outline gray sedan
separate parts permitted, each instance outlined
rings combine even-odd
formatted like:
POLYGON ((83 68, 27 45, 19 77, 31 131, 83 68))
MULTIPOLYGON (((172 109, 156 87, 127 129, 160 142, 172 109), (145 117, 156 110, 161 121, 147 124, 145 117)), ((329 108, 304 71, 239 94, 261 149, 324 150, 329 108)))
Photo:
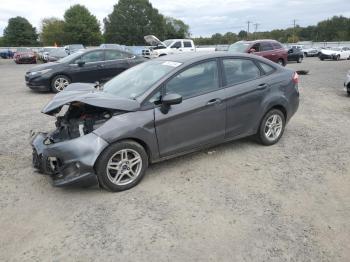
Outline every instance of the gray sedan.
POLYGON ((284 131, 286 124, 297 110, 299 103, 298 74, 258 56, 217 52, 212 54, 194 53, 163 57, 137 65, 117 76, 102 86, 92 84, 74 83, 58 94, 43 108, 42 113, 57 116, 56 127, 52 132, 34 134, 32 142, 34 167, 51 176, 54 186, 98 184, 111 191, 122 191, 137 185, 142 179, 149 164, 232 140, 253 135, 264 145, 272 145, 279 141, 284 131))

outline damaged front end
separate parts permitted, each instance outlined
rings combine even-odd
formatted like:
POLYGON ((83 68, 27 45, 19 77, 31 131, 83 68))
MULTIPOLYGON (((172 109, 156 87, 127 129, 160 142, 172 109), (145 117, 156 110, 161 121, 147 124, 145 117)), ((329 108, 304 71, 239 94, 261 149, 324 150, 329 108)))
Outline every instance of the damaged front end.
POLYGON ((32 140, 33 154, 33 166, 41 173, 47 174, 52 177, 54 186, 63 186, 77 184, 84 186, 90 186, 98 183, 94 168, 94 164, 99 155, 108 145, 108 143, 92 132, 116 114, 120 114, 119 111, 91 106, 80 102, 69 104, 67 111, 62 116, 57 116, 56 124, 56 129, 48 133, 39 133, 34 136, 32 140))
POLYGON ((119 109, 112 103, 113 99, 107 95, 101 95, 101 93, 94 94, 90 92, 83 92, 81 86, 76 86, 74 92, 65 91, 56 95, 43 110, 44 113, 56 116, 56 127, 53 131, 46 133, 38 133, 33 135, 31 144, 33 149, 33 166, 41 173, 52 176, 54 186, 78 185, 83 186, 90 186, 98 183, 97 177, 94 170, 94 166, 97 159, 101 152, 109 145, 106 141, 94 133, 93 131, 101 126, 111 118, 129 111, 132 106, 128 103, 122 100, 120 104, 124 103, 127 110, 119 109), (105 105, 111 105, 106 109, 105 105))

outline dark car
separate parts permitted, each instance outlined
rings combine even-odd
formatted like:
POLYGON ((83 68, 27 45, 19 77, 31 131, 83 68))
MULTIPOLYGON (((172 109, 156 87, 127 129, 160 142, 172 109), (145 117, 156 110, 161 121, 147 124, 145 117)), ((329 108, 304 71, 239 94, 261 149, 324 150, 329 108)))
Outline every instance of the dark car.
POLYGON ((4 59, 8 59, 13 58, 14 54, 14 52, 13 52, 9 49, 0 49, 0 57, 4 59))
POLYGON ((139 57, 129 53, 113 49, 92 49, 88 50, 80 51, 54 62, 36 66, 28 71, 25 76, 25 80, 28 87, 34 90, 60 92, 69 84, 75 82, 88 82, 93 83, 97 81, 101 82, 105 82, 127 69, 144 61, 144 58, 139 57))
POLYGON ((223 142, 254 135, 265 145, 276 144, 282 136, 286 124, 297 110, 299 103, 298 76, 295 71, 289 70, 258 56, 214 52, 205 54, 200 52, 165 56, 138 65, 124 72, 97 89, 91 84, 74 83, 70 85, 62 92, 56 95, 43 109, 43 113, 57 116, 56 129, 48 133, 38 133, 33 138, 33 165, 41 172, 51 175, 55 186, 79 184, 85 186, 99 183, 103 187, 112 191, 119 191, 128 189, 140 182, 149 164, 191 152, 223 142))
POLYGON ((29 48, 18 48, 15 53, 14 56, 14 60, 16 64, 30 64, 37 63, 36 56, 36 54, 29 48))
POLYGON ((304 55, 303 51, 297 48, 293 48, 295 47, 288 49, 288 61, 296 61, 297 63, 301 63, 304 57, 304 55))
POLYGON ((43 58, 43 62, 47 63, 48 62, 54 62, 59 60, 67 56, 69 56, 64 48, 55 48, 48 51, 48 53, 43 58))
POLYGON ((287 52, 283 46, 278 41, 266 39, 266 40, 243 41, 239 41, 233 44, 229 48, 228 52, 236 52, 249 53, 261 56, 274 62, 278 63, 283 66, 285 66, 287 61, 287 56, 288 56, 287 52))
POLYGON ((72 45, 68 45, 64 46, 64 48, 66 51, 68 55, 69 55, 81 50, 83 50, 86 48, 81 44, 70 44, 72 45))

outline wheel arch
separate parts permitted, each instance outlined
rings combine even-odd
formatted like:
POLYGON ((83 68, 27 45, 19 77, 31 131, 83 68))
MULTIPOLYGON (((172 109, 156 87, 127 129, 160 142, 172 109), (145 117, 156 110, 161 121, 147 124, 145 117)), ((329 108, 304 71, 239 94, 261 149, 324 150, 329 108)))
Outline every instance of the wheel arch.
POLYGON ((71 81, 72 81, 72 77, 69 75, 70 74, 57 72, 53 74, 50 78, 50 86, 52 83, 53 79, 57 76, 61 75, 65 76, 71 81))
POLYGON ((112 142, 101 151, 96 159, 94 163, 94 168, 95 168, 99 158, 100 158, 104 151, 112 145, 115 144, 122 142, 128 141, 135 142, 139 144, 143 147, 147 154, 149 163, 152 163, 152 152, 149 146, 146 142, 139 138, 131 137, 127 137, 119 139, 118 139, 112 142))

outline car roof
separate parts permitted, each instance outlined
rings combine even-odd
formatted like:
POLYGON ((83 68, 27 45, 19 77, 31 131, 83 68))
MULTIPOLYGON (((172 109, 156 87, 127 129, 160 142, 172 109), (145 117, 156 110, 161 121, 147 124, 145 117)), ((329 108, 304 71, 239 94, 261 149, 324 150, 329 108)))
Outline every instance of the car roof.
POLYGON ((243 40, 239 42, 251 43, 266 42, 278 42, 277 40, 271 39, 259 39, 255 40, 243 40))
POLYGON ((226 52, 219 51, 213 52, 207 52, 204 51, 200 52, 191 52, 179 54, 169 55, 159 57, 157 60, 166 61, 170 61, 177 62, 185 64, 190 64, 196 62, 197 62, 208 59, 226 57, 235 57, 252 58, 258 60, 263 60, 266 64, 265 60, 267 59, 261 59, 261 57, 254 55, 242 53, 226 52))

